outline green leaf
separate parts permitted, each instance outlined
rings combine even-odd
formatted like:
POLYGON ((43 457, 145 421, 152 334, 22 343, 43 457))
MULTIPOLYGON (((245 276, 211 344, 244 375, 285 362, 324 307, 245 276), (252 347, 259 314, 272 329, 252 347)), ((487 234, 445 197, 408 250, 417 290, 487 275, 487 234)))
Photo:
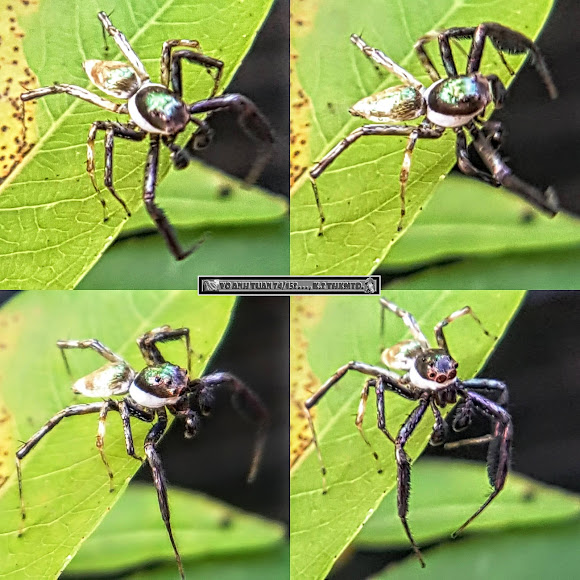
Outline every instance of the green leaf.
MULTIPOLYGON (((127 491, 83 546, 67 568, 67 572, 81 574, 113 572, 155 561, 167 560, 172 563, 174 575, 176 570, 174 554, 161 521, 156 493, 153 485, 131 485, 127 491), (105 560, 102 554, 108 554, 105 560)), ((172 527, 179 542, 180 553, 183 560, 199 561, 205 558, 220 558, 243 554, 247 555, 276 547, 284 540, 284 528, 280 525, 249 514, 203 495, 170 488, 168 493, 171 501, 172 527)))
MULTIPOLYGON (((396 242, 383 265, 387 268, 399 268, 467 256, 487 256, 497 254, 527 253, 558 248, 565 250, 580 243, 580 232, 578 218, 561 214, 551 219, 535 211, 526 203, 505 190, 492 188, 482 182, 457 174, 449 175, 438 187, 435 199, 427 205, 405 235, 396 242)), ((498 284, 502 287, 502 280, 493 280, 498 284)), ((534 284, 525 287, 534 288, 534 284)))
MULTIPOLYGON (((580 567, 580 553, 578 549, 578 538, 580 534, 580 523, 575 522, 570 524, 531 529, 527 531, 521 530, 475 537, 444 545, 429 551, 426 571, 430 580, 447 580, 450 576, 450 569, 454 578, 469 578, 473 580, 486 580, 493 578, 516 580, 524 580, 553 578, 576 578, 580 567)), ((420 572, 416 558, 412 557, 399 565, 391 566, 381 573, 372 577, 376 580, 415 580, 420 572)))
MULTIPOLYGON (((236 556, 199 562, 184 562, 185 572, 188 578, 202 578, 206 580, 266 580, 284 580, 289 578, 288 567, 288 546, 282 546, 277 549, 242 557, 236 556)), ((175 577, 175 570, 169 566, 157 569, 144 571, 130 576, 132 580, 167 580, 175 577)))
MULTIPOLYGON (((168 215, 176 216, 171 223, 177 228, 209 228, 229 226, 243 226, 266 223, 279 220, 287 214, 288 204, 284 197, 267 192, 256 187, 247 189, 242 182, 223 173, 205 166, 202 162, 193 161, 186 171, 171 170, 158 189, 159 199, 163 199, 163 206, 168 215)), ((140 206, 133 218, 129 220, 123 230, 125 234, 146 230, 157 232, 144 206, 140 206)))
MULTIPOLYGON (((317 456, 313 449, 302 457, 291 474, 291 577, 323 578, 344 549, 349 545, 384 497, 396 484, 396 466, 392 445, 376 427, 375 404, 369 399, 364 431, 380 458, 377 462, 355 428, 354 421, 364 377, 352 371, 316 405, 315 423, 327 473, 328 494, 322 495, 322 480, 317 456)), ((393 345, 410 336, 402 321, 387 312, 384 341, 380 337, 380 308, 376 297, 329 298, 320 323, 303 329, 309 344, 307 356, 312 370, 322 383, 349 360, 358 360, 378 365, 381 345, 393 345)), ((455 310, 469 304, 491 334, 501 336, 523 297, 524 292, 392 291, 387 294, 391 300, 414 315, 426 334, 431 335, 430 330, 436 323, 455 310)), ((466 316, 450 325, 446 334, 451 351, 459 363, 460 378, 472 378, 482 366, 495 345, 494 340, 485 336, 473 320, 466 316)), ((388 427, 394 432, 417 404, 388 393, 385 402, 388 427)), ((426 417, 416 430, 407 447, 410 456, 415 460, 429 440, 433 422, 432 417, 426 417)))
MULTIPOLYGON (((422 81, 429 82, 413 51, 413 44, 422 35, 432 30, 456 26, 472 26, 487 21, 498 21, 535 39, 553 3, 549 0, 531 3, 525 0, 506 3, 474 3, 460 0, 451 4, 446 0, 414 0, 403 3, 393 0, 370 0, 365 2, 321 3, 310 24, 292 41, 298 53, 296 68, 302 88, 311 101, 312 119, 309 143, 312 162, 320 159, 345 136, 363 123, 348 114, 347 108, 363 97, 400 82, 391 75, 381 74, 349 40, 351 33, 360 33, 367 43, 378 48, 422 81)), ((400 210, 398 179, 406 140, 393 137, 363 138, 341 155, 317 181, 326 220, 324 236, 318 236, 319 217, 306 171, 293 189, 291 204, 291 271, 295 274, 366 274, 373 271, 384 259, 396 239, 400 210)), ((409 227, 432 193, 439 179, 449 171, 455 162, 453 133, 448 131, 443 138, 436 140, 421 140, 415 150, 407 195, 407 212, 403 226, 409 227)), ((489 45, 484 53, 483 74, 494 72, 508 83, 509 76, 489 45)), ((510 55, 509 61, 515 70, 523 61, 522 57, 510 55)), ((464 57, 457 56, 458 62, 464 63, 464 57)))
MULTIPOLYGON (((420 545, 442 539, 449 539, 451 534, 480 506, 489 486, 484 464, 454 460, 421 460, 414 465, 412 477, 413 485, 410 503, 409 522, 415 538, 420 545)), ((510 473, 506 486, 484 513, 471 523, 465 533, 471 534, 477 531, 488 531, 499 532, 507 528, 543 526, 580 515, 580 497, 537 482, 518 474, 510 473)), ((406 548, 410 545, 397 515, 396 494, 391 493, 384 500, 357 537, 356 543, 359 547, 370 548, 395 546, 406 548)))
MULTIPOLYGON (((97 338, 123 357, 136 368, 142 368, 144 362, 134 341, 143 332, 165 324, 190 327, 193 352, 192 374, 199 376, 227 326, 233 301, 230 297, 198 297, 192 292, 177 291, 101 292, 43 292, 20 294, 0 311, 3 347, 0 351, 0 386, 6 405, 15 418, 17 440, 26 441, 54 414, 73 403, 88 401, 83 397, 75 396, 70 387, 72 381, 65 370, 61 356, 55 344, 58 339, 97 338)), ((115 493, 109 493, 109 479, 95 445, 98 416, 68 417, 23 459, 23 493, 27 510, 26 529, 22 537, 17 536, 21 523, 16 476, 12 477, 0 490, 0 533, 3 553, 0 559, 0 574, 4 577, 55 577, 65 566, 116 501, 141 463, 127 455, 118 413, 110 413, 104 449, 115 477, 115 493)), ((102 359, 93 352, 70 352, 69 359, 74 377, 83 376, 102 365, 102 359)), ((178 364, 186 365, 185 346, 180 343, 163 345, 164 356, 178 364)), ((141 421, 132 421, 135 442, 142 442, 151 425, 141 421)))
MULTIPOLYGON (((193 259, 177 262, 172 258, 160 237, 156 235, 120 240, 110 248, 99 262, 81 283, 79 288, 121 289, 126 288, 197 288, 197 275, 245 275, 249 273, 256 275, 288 275, 288 221, 251 227, 219 228, 212 230, 210 239, 197 250, 193 259), (122 278, 118 272, 123 272, 122 278)), ((203 234, 203 230, 178 230, 179 239, 186 244, 192 243, 203 234)))
POLYGON ((474 258, 453 264, 441 266, 434 266, 412 275, 407 276, 391 283, 388 288, 423 289, 450 289, 454 288, 465 289, 508 289, 527 288, 557 290, 576 290, 578 286, 577 272, 579 255, 579 247, 567 250, 558 250, 528 254, 505 255, 499 258, 474 258))
MULTIPOLYGON (((116 117, 82 101, 63 94, 39 99, 36 117, 38 140, 23 162, 0 187, 0 213, 3 225, 0 237, 0 270, 3 274, 0 286, 6 288, 73 288, 112 242, 125 224, 124 212, 118 203, 104 190, 111 218, 104 224, 102 211, 85 169, 87 134, 92 121, 116 117)), ((225 68, 222 89, 227 86, 255 37, 272 4, 271 0, 220 0, 219 4, 211 3, 183 3, 172 0, 161 2, 157 0, 146 3, 129 2, 116 5, 112 21, 127 37, 156 81, 162 43, 169 38, 194 38, 200 42, 205 53, 224 60, 225 68)), ((119 51, 111 41, 109 51, 104 50, 101 26, 95 15, 104 7, 95 1, 72 4, 64 0, 48 0, 40 4, 37 11, 20 19, 25 32, 24 51, 29 67, 38 75, 38 86, 46 86, 58 81, 90 88, 80 64, 87 58, 120 59, 119 51)), ((119 139, 115 146, 115 187, 133 212, 139 207, 147 146, 119 139)), ((211 90, 212 82, 204 67, 186 66, 184 92, 186 100, 198 100, 206 97, 211 90)), ((102 179, 103 162, 102 143, 98 142, 96 155, 98 182, 102 179)), ((168 171, 168 155, 162 155, 159 179, 168 171)), ((209 173, 205 179, 211 182, 215 177, 209 173)))

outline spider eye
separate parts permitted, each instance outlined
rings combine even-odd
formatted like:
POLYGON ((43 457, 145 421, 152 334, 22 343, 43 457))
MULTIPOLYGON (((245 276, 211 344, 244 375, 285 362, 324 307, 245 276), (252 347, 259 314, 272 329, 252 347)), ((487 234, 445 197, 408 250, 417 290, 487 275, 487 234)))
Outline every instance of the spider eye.
POLYGON ((434 371, 430 371, 428 374, 428 378, 431 379, 435 379, 437 375, 436 374, 434 371))
POLYGON ((155 375, 153 380, 155 384, 159 384, 161 382, 161 378, 157 375, 155 375))
POLYGON ((454 368, 457 369, 458 368, 458 364, 456 361, 454 364, 454 368))

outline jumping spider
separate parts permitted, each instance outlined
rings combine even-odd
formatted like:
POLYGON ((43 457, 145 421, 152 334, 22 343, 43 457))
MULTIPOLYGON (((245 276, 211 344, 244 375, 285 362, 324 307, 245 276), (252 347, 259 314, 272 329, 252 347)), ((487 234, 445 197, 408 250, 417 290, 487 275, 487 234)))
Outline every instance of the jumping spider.
POLYGON ((316 180, 341 153, 362 136, 389 135, 408 137, 399 177, 401 206, 398 231, 402 230, 405 213, 405 195, 413 151, 418 139, 438 139, 449 128, 456 132, 456 156, 459 169, 465 174, 477 177, 494 186, 502 185, 551 217, 560 211, 555 191, 550 186, 544 193, 515 176, 502 158, 498 150, 501 140, 501 123, 485 121, 483 117, 488 104, 500 109, 506 96, 505 86, 495 74, 484 75, 479 72, 486 38, 490 39, 510 73, 514 74, 504 57, 502 51, 518 54, 529 51, 533 57, 532 61, 553 100, 558 93, 543 57, 535 43, 520 33, 497 23, 484 23, 474 27, 459 27, 425 35, 416 42, 415 49, 420 61, 434 83, 425 89, 422 83, 380 51, 367 45, 362 38, 353 33, 351 40, 367 57, 399 78, 405 84, 389 88, 362 99, 349 110, 350 114, 381 124, 365 125, 354 130, 340 142, 309 171, 320 218, 319 235, 322 235, 325 218, 319 197, 316 180), (449 40, 472 38, 465 76, 458 74, 449 40), (447 77, 441 78, 425 49, 425 44, 434 39, 438 39, 441 57, 447 77), (478 169, 469 159, 465 129, 472 136, 474 148, 488 172, 478 169), (424 117, 419 125, 392 125, 383 123, 407 121, 424 117))
POLYGON ((194 438, 201 424, 201 417, 210 415, 218 389, 224 388, 230 391, 232 405, 246 419, 257 425, 258 431, 247 482, 253 481, 257 473, 264 446, 269 415, 260 399, 236 377, 228 373, 218 372, 196 379, 190 378, 191 354, 189 328, 174 329, 163 325, 146 333, 137 339, 137 343, 147 366, 138 373, 122 358, 96 339, 57 341, 67 369, 70 373, 65 349, 92 349, 108 361, 104 366, 75 382, 72 388, 74 392, 90 397, 105 398, 98 402, 71 405, 55 415, 16 452, 16 464, 23 524, 26 516, 23 494, 21 460, 65 417, 95 413, 100 414, 96 444, 108 474, 111 492, 113 489, 113 474, 104 451, 104 440, 107 415, 111 411, 117 411, 121 416, 127 454, 140 461, 144 460, 135 453, 130 417, 153 424, 144 441, 144 452, 152 474, 162 518, 166 527, 181 577, 185 578, 182 562, 172 532, 164 471, 156 447, 167 426, 167 411, 176 416, 185 419, 185 438, 194 438), (159 350, 157 343, 185 339, 188 362, 187 370, 166 361, 159 350), (108 398, 117 395, 125 395, 120 399, 108 398))
MULTIPOLYGON (((176 260, 184 259, 197 249, 204 239, 198 240, 189 250, 183 250, 167 217, 155 201, 160 141, 171 151, 171 159, 176 169, 186 168, 195 150, 206 147, 211 141, 213 134, 207 119, 216 112, 231 111, 237 114, 239 123, 244 132, 259 144, 257 158, 246 178, 246 183, 251 184, 258 178, 270 156, 270 148, 274 141, 271 129, 267 120, 251 100, 241 94, 224 94, 217 96, 224 62, 200 53, 199 41, 193 40, 167 40, 162 47, 160 83, 153 83, 139 58, 122 32, 115 28, 105 11, 97 14, 105 32, 111 36, 128 62, 90 60, 83 62, 83 67, 91 82, 105 94, 126 101, 122 103, 115 103, 78 86, 66 84, 57 84, 23 93, 20 98, 27 101, 58 93, 65 93, 81 99, 112 113, 130 115, 127 123, 112 121, 95 121, 90 128, 87 143, 87 168, 94 190, 101 195, 95 178, 94 143, 98 131, 105 131, 105 158, 104 183, 108 190, 124 209, 129 218, 131 214, 126 204, 113 187, 113 150, 115 137, 141 142, 149 135, 149 144, 143 188, 143 201, 149 214, 176 260), (204 67, 213 74, 214 85, 209 98, 188 104, 183 100, 181 60, 185 60, 204 67), (182 148, 175 143, 176 137, 190 125, 196 125, 196 130, 182 148), (196 117, 207 112, 205 120, 196 117), (172 52, 177 46, 187 48, 172 52)), ((107 221, 105 200, 100 196, 100 201, 107 221)))
POLYGON ((436 325, 434 330, 438 348, 432 348, 413 315, 386 299, 381 297, 381 305, 401 318, 414 337, 384 350, 381 359, 387 369, 361 362, 352 361, 339 368, 304 404, 322 470, 324 494, 327 490, 324 465, 310 410, 350 369, 371 376, 364 384, 355 423, 365 442, 370 446, 362 428, 363 420, 370 389, 374 389, 377 402, 377 426, 395 446, 395 456, 397 467, 397 497, 398 513, 408 538, 421 565, 425 566, 420 549, 414 539, 407 521, 411 470, 410 459, 405 450, 405 445, 430 407, 435 419, 430 441, 433 446, 445 443, 448 427, 439 409, 451 405, 455 406, 452 427, 454 431, 461 431, 471 423, 474 415, 478 413, 490 419, 492 429, 488 436, 464 440, 463 444, 489 442, 487 465, 488 477, 493 489, 486 501, 453 535, 454 538, 485 509, 503 488, 509 468, 512 435, 513 431, 511 417, 503 407, 509 398, 506 384, 492 379, 480 379, 460 380, 457 376, 458 364, 450 354, 443 332, 444 327, 461 316, 470 315, 478 324, 486 335, 490 336, 469 306, 453 312, 436 325), (408 416, 394 438, 386 427, 384 391, 390 391, 410 400, 418 401, 418 405, 408 416), (406 372, 402 377, 390 369, 406 372), (497 398, 495 402, 480 393, 497 398))

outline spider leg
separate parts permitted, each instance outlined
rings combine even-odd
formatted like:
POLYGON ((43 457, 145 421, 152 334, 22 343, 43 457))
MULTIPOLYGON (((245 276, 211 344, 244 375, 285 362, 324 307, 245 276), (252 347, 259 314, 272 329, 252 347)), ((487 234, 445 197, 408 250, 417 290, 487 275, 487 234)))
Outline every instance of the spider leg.
POLYGON ((558 92, 544 58, 537 45, 523 34, 497 23, 490 22, 481 24, 474 29, 450 29, 459 31, 458 36, 472 36, 473 39, 468 61, 467 74, 479 71, 485 40, 488 36, 503 59, 502 51, 512 54, 520 54, 529 52, 533 64, 546 87, 551 99, 557 98, 558 92), (462 30, 468 34, 461 34, 462 30))
POLYGON ((172 49, 176 47, 187 47, 200 50, 199 42, 194 40, 167 40, 163 45, 161 60, 161 83, 168 87, 171 72, 171 83, 173 90, 179 97, 183 97, 182 90, 182 75, 181 60, 185 59, 190 62, 199 64, 205 67, 207 71, 211 74, 211 69, 215 69, 216 73, 212 76, 214 85, 209 97, 214 97, 217 93, 222 76, 224 63, 220 60, 207 56, 203 53, 192 50, 182 50, 171 53, 172 49))
POLYGON ((257 474, 264 448, 270 419, 269 414, 259 397, 238 378, 228 373, 222 372, 217 372, 200 378, 192 383, 199 388, 197 397, 200 410, 203 415, 210 415, 215 399, 215 393, 218 389, 225 388, 231 393, 231 404, 240 416, 257 426, 257 434, 249 472, 247 478, 248 483, 253 482, 257 474))
POLYGON ((272 130, 268 121, 255 104, 245 96, 238 94, 227 94, 196 102, 189 106, 189 112, 193 116, 203 113, 213 113, 223 111, 231 111, 237 115, 238 123, 246 135, 247 135, 257 143, 257 154, 256 159, 245 179, 246 184, 251 185, 257 180, 271 157, 271 149, 274 143, 274 138, 272 130))
POLYGON ((463 386, 471 391, 484 391, 488 393, 484 396, 488 398, 490 393, 498 396, 497 400, 494 402, 498 405, 503 406, 508 403, 509 397, 508 389, 506 384, 498 380, 490 379, 483 379, 473 378, 473 379, 462 381, 463 386))
POLYGON ((136 416, 141 420, 147 422, 152 422, 154 418, 154 414, 152 413, 146 414, 141 409, 139 413, 134 413, 134 409, 126 400, 118 401, 118 411, 121 417, 122 421, 125 441, 127 454, 142 463, 143 458, 135 453, 134 443, 130 421, 130 417, 132 414, 136 416))
POLYGON ((105 397, 127 393, 135 374, 134 370, 123 358, 116 354, 96 339, 88 339, 86 340, 63 340, 57 341, 67 372, 72 377, 71 370, 65 353, 65 349, 92 349, 108 361, 109 363, 87 375, 75 381, 72 387, 72 391, 91 397, 105 397))
MULTIPOLYGON (((479 392, 483 391, 484 396, 488 399, 492 396, 498 399, 493 402, 500 406, 507 404, 509 397, 507 386, 503 382, 492 379, 479 379, 476 378, 461 382, 463 386, 471 391, 479 392)), ((453 421, 453 430, 458 432, 463 430, 471 423, 474 410, 473 400, 468 398, 462 404, 458 406, 453 421)), ((496 436, 489 434, 488 435, 455 441, 445 444, 445 449, 453 449, 465 446, 491 442, 496 436)))
POLYGON ((374 458, 378 461, 379 457, 372 445, 366 436, 363 429, 363 423, 369 392, 369 388, 375 389, 377 384, 376 379, 370 378, 364 383, 355 421, 355 425, 363 439, 372 451, 374 458))
POLYGON ((403 322, 410 331, 414 339, 418 341, 423 349, 429 349, 429 342, 421 330, 415 318, 411 313, 400 308, 396 304, 383 297, 379 299, 382 307, 381 314, 381 334, 384 330, 385 309, 389 310, 402 319, 403 322))
POLYGON ((467 142, 463 127, 456 128, 456 155, 458 167, 463 174, 470 176, 474 176, 491 185, 497 187, 501 184, 490 174, 481 170, 475 166, 469 158, 467 142))
POLYGON ((68 373, 71 374, 70 368, 65 353, 65 349, 92 349, 108 361, 115 364, 123 364, 129 366, 127 362, 120 356, 115 353, 98 340, 94 339, 87 339, 85 340, 58 340, 56 344, 60 350, 68 373))
POLYGON ((109 410, 119 410, 118 406, 114 400, 107 400, 102 405, 99 417, 98 429, 96 439, 96 446, 107 471, 109 478, 109 490, 112 494, 114 490, 114 477, 104 450, 104 440, 106 429, 106 421, 109 410))
POLYGON ((177 546, 174 539, 170 521, 170 512, 167 494, 167 485, 164 471, 162 463, 156 447, 167 426, 167 416, 164 408, 159 408, 157 412, 158 421, 153 426, 145 438, 144 448, 151 470, 155 487, 157 492, 159 507, 169 538, 173 548, 175 557, 182 580, 186 580, 181 559, 177 546))
POLYGON ((99 12, 98 17, 104 29, 113 39, 122 53, 129 62, 139 77, 141 82, 148 81, 150 77, 146 71, 142 63, 128 41, 124 34, 113 26, 109 16, 104 12, 99 12))
POLYGON ((496 181, 510 191, 519 196, 538 209, 546 213, 549 217, 553 217, 560 210, 558 199, 555 191, 552 187, 548 187, 544 193, 532 185, 525 182, 515 175, 514 175, 497 150, 483 132, 472 126, 469 129, 473 138, 473 145, 477 153, 496 181))
POLYGON ((411 467, 408 455, 403 448, 422 418, 429 405, 429 399, 425 398, 420 400, 419 404, 410 414, 401 428, 395 441, 395 453, 397 465, 397 498, 398 514, 413 549, 422 567, 426 567, 420 550, 414 539, 407 521, 408 507, 410 491, 410 483, 411 467))
POLYGON ((356 34, 352 34, 350 40, 369 58, 396 76, 405 84, 414 87, 421 92, 424 88, 423 84, 407 71, 392 60, 381 51, 366 44, 364 40, 356 34))
MULTIPOLYGON (((146 135, 144 132, 135 130, 125 125, 118 123, 106 121, 95 121, 91 126, 87 141, 87 170, 94 188, 97 193, 101 194, 95 178, 94 145, 95 139, 98 131, 105 131, 105 158, 104 181, 105 185, 111 194, 123 207, 128 217, 132 216, 124 200, 117 194, 113 185, 113 160, 114 138, 119 137, 133 141, 138 142, 142 141, 146 135)), ((105 215, 104 221, 107 221, 105 200, 100 199, 105 215)))
POLYGON ((158 207, 155 201, 155 193, 159 159, 159 135, 150 135, 150 143, 145 172, 145 177, 143 191, 143 198, 145 206, 150 216, 154 222, 158 230, 163 237, 170 251, 177 260, 182 260, 194 252, 203 242, 204 238, 199 239, 190 249, 184 251, 178 241, 174 230, 162 209, 158 207))
MULTIPOLYGON (((312 417, 310 413, 310 409, 319 402, 322 397, 350 370, 354 370, 363 374, 369 375, 373 377, 385 377, 403 393, 407 393, 413 398, 407 388, 400 384, 400 377, 396 374, 384 369, 356 361, 351 361, 341 367, 324 383, 320 386, 318 390, 307 399, 304 404, 304 409, 312 435, 312 439, 316 449, 320 465, 323 482, 323 493, 327 493, 326 471, 312 417)), ((380 380, 379 385, 383 384, 380 380)))
POLYGON ((475 408, 481 413, 492 420, 493 437, 488 450, 487 466, 488 478, 493 490, 487 499, 469 519, 452 534, 452 538, 459 535, 493 500, 499 493, 503 489, 508 472, 511 453, 511 443, 513 432, 511 417, 501 406, 474 392, 462 390, 458 392, 466 399, 471 399, 475 408))
MULTIPOLYGON (((21 509, 21 519, 23 523, 26 517, 22 483, 22 473, 21 462, 24 458, 38 443, 47 434, 66 417, 95 413, 101 413, 104 406, 108 405, 110 401, 98 402, 74 405, 68 407, 58 412, 23 445, 17 450, 15 458, 21 509)), ((21 529, 20 534, 24 531, 21 529)))
POLYGON ((186 348, 188 363, 188 372, 191 372, 191 358, 190 333, 189 328, 185 328, 173 329, 166 325, 147 332, 137 339, 137 343, 143 357, 148 365, 152 366, 156 365, 160 365, 166 362, 159 349, 157 343, 161 343, 178 340, 185 339, 186 348))
POLYGON ((126 104, 118 104, 103 98, 81 87, 67 84, 56 84, 51 86, 38 88, 21 94, 20 97, 22 101, 28 101, 43 97, 48 95, 64 93, 80 99, 111 112, 123 114, 127 114, 127 108, 126 104))
POLYGON ((190 117, 190 121, 198 126, 197 130, 192 134, 184 146, 182 148, 174 142, 176 135, 172 136, 162 136, 163 143, 171 150, 171 160, 175 168, 179 170, 186 168, 197 150, 204 149, 210 144, 214 134, 213 130, 207 122, 208 115, 204 121, 195 117, 190 117))
POLYGON ((485 328, 478 317, 477 317, 469 306, 465 306, 465 307, 452 313, 435 325, 434 330, 436 339, 439 347, 443 349, 449 354, 449 351, 447 343, 444 336, 443 329, 446 326, 450 323, 459 318, 466 315, 470 315, 480 327, 484 334, 494 340, 499 338, 490 334, 485 328))
MULTIPOLYGON (((374 124, 359 127, 344 138, 310 170, 310 178, 320 218, 319 236, 323 234, 323 226, 325 219, 319 196, 316 180, 337 157, 362 136, 390 135, 397 136, 408 136, 409 138, 405 151, 405 155, 400 175, 401 221, 404 215, 404 200, 406 184, 411 161, 411 157, 415 142, 419 138, 429 138, 433 139, 440 138, 445 128, 432 126, 425 124, 417 126, 399 125, 382 125, 374 124)), ((402 228, 400 221, 398 229, 402 228)))
POLYGON ((444 418, 443 418, 439 409, 436 405, 432 399, 430 402, 431 409, 435 418, 435 422, 430 440, 430 444, 434 446, 438 446, 444 443, 447 435, 447 424, 444 418))
POLYGON ((419 60, 433 82, 435 82, 441 79, 441 77, 424 47, 424 45, 439 37, 439 32, 431 31, 418 39, 414 46, 415 51, 419 60))
POLYGON ((417 400, 413 393, 404 387, 399 383, 395 383, 388 380, 385 376, 382 375, 378 377, 378 383, 375 388, 377 403, 377 426, 387 437, 392 443, 395 443, 395 438, 391 435, 386 426, 386 418, 385 409, 384 392, 387 390, 391 391, 409 400, 417 400))

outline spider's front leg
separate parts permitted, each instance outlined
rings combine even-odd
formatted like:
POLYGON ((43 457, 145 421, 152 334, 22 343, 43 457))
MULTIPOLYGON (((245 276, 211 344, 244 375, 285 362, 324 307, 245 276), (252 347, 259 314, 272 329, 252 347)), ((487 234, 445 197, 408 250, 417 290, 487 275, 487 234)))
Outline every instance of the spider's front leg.
POLYGON ((162 51, 161 62, 161 83, 168 87, 171 73, 171 85, 174 92, 181 98, 183 97, 182 82, 182 68, 181 61, 184 59, 190 62, 204 66, 213 79, 214 85, 210 94, 210 98, 214 97, 218 92, 223 72, 224 63, 222 61, 193 50, 180 50, 172 53, 172 49, 178 47, 185 47, 201 50, 199 42, 195 40, 180 40, 174 39, 164 42, 162 51), (215 75, 211 75, 212 68, 216 71, 215 75))
MULTIPOLYGON (((513 433, 513 428, 510 415, 502 407, 479 394, 464 388, 469 388, 470 381, 466 381, 458 392, 467 401, 471 402, 476 410, 492 420, 492 438, 488 451, 487 466, 488 478, 493 490, 487 499, 469 519, 452 534, 453 538, 458 535, 488 506, 499 493, 503 489, 508 472, 511 454, 511 444, 513 433)), ((488 388, 501 390, 497 381, 489 381, 488 388)), ((481 389, 486 381, 480 378, 475 387, 481 389)))
POLYGON ((423 417, 429 405, 429 400, 427 397, 421 399, 419 404, 410 414, 401 428, 395 441, 395 454, 397 466, 397 498, 398 514, 405 530, 407 536, 422 567, 426 567, 422 556, 420 549, 414 539, 407 521, 408 508, 410 491, 411 464, 408 456, 404 449, 405 445, 423 417))
POLYGON ((192 247, 187 250, 183 250, 178 240, 175 232, 163 210, 156 205, 155 200, 155 196, 159 158, 159 148, 160 136, 152 134, 150 138, 150 145, 146 165, 143 192, 143 200, 146 208, 150 216, 154 222, 158 230, 163 237, 170 251, 177 260, 183 260, 199 248, 201 244, 205 241, 205 237, 198 240, 192 247))
POLYGON ((137 343, 144 359, 149 366, 155 366, 160 365, 166 362, 159 349, 156 344, 183 339, 185 340, 188 364, 188 373, 191 372, 191 359, 190 332, 189 328, 185 328, 173 329, 167 325, 148 331, 137 339, 137 343))
MULTIPOLYGON (((102 121, 97 121, 92 124, 87 141, 87 172, 88 172, 95 191, 100 195, 100 191, 97 184, 95 176, 94 149, 94 144, 98 131, 105 131, 105 158, 104 181, 105 185, 111 194, 123 207, 129 218, 131 214, 124 200, 117 194, 113 185, 113 160, 114 138, 119 137, 133 141, 138 142, 142 141, 146 135, 144 132, 136 130, 126 125, 114 122, 102 121)), ((103 221, 107 221, 105 199, 100 198, 105 216, 103 221)))
POLYGON ((153 426, 145 438, 144 448, 151 470, 154 483, 157 493, 160 511, 171 543, 182 580, 186 580, 180 555, 173 536, 170 519, 170 511, 168 503, 167 490, 167 486, 163 466, 159 455, 156 449, 156 446, 166 429, 167 425, 167 416, 164 408, 158 408, 157 413, 158 421, 153 426))
POLYGON ((247 186, 255 183, 267 164, 272 154, 272 147, 275 141, 273 132, 267 119, 254 103, 245 96, 238 94, 226 94, 196 102, 189 106, 189 112, 193 116, 205 113, 213 114, 222 111, 230 111, 237 115, 238 123, 246 135, 252 139, 257 145, 257 153, 256 158, 245 179, 247 186))
POLYGON ((215 399, 215 391, 224 388, 230 392, 232 406, 243 418, 257 426, 257 434, 249 472, 247 478, 248 483, 253 482, 257 474, 263 453, 270 420, 268 411, 258 396, 240 380, 229 373, 217 372, 191 382, 191 387, 199 389, 197 393, 197 399, 200 411, 204 415, 210 415, 215 399))
POLYGON ((537 45, 530 39, 521 33, 495 22, 481 23, 477 28, 451 29, 444 33, 445 37, 456 37, 465 38, 471 36, 473 39, 468 61, 467 74, 479 71, 486 37, 490 39, 506 65, 502 52, 514 54, 522 54, 528 52, 532 55, 532 62, 547 89, 551 99, 557 98, 558 92, 544 58, 537 45))

